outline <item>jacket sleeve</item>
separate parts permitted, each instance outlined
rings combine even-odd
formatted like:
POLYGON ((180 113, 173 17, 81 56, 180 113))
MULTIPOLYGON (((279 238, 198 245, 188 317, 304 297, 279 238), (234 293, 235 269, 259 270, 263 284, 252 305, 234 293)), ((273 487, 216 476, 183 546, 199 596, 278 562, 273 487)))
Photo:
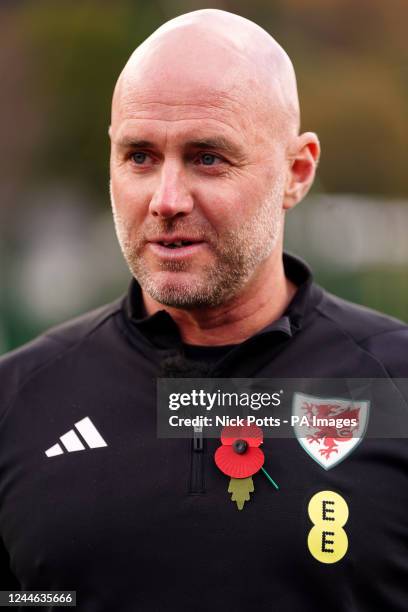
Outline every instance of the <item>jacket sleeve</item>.
POLYGON ((368 351, 382 364, 389 376, 393 378, 408 379, 408 325, 395 330, 377 334, 372 337, 366 339, 362 344, 363 348, 368 351))

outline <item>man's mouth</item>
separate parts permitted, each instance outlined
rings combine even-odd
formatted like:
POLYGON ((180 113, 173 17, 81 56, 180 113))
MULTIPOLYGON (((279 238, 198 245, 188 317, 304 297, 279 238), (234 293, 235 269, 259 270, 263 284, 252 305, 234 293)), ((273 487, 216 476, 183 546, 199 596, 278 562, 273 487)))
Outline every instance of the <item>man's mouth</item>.
POLYGON ((179 247, 189 246, 193 244, 197 244, 197 242, 190 241, 186 240, 178 240, 180 241, 168 242, 162 241, 158 241, 157 243, 165 247, 172 249, 181 248, 179 247))
POLYGON ((206 245, 205 241, 189 237, 173 236, 159 236, 154 239, 149 241, 148 245, 150 249, 157 257, 162 258, 180 259, 181 258, 192 257, 198 253, 200 253, 206 245))

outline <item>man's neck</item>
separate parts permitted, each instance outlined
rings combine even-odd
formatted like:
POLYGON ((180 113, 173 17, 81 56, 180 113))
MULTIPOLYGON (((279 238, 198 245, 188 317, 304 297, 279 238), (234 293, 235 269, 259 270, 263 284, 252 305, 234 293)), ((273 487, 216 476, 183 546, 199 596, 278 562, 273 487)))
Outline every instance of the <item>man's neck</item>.
POLYGON ((178 325, 183 342, 194 345, 206 345, 211 346, 241 343, 269 324, 281 317, 296 292, 297 288, 290 280, 285 277, 282 256, 273 261, 268 261, 248 283, 242 291, 230 301, 217 307, 192 309, 186 310, 162 305, 142 291, 146 313, 151 315, 160 310, 166 310, 172 317, 178 325))

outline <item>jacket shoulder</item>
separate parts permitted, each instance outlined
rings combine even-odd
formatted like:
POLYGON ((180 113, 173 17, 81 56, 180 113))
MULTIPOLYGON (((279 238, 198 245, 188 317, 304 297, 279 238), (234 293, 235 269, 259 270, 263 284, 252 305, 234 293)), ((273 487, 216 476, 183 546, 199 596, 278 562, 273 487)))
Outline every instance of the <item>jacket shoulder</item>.
POLYGON ((32 376, 80 342, 99 328, 121 308, 122 297, 114 302, 97 308, 49 329, 35 339, 8 353, 0 358, 0 416, 21 386, 32 376))
POLYGON ((329 320, 361 348, 370 354, 378 361, 392 377, 408 377, 408 325, 400 320, 367 307, 350 302, 324 291, 323 298, 317 307, 318 312, 329 320))

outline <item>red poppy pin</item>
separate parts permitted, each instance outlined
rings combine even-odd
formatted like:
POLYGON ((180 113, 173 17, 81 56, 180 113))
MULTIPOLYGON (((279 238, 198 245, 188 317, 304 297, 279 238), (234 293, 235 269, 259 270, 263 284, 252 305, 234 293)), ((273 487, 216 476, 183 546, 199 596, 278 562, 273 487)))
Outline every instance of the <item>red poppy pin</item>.
POLYGON ((245 424, 240 426, 227 426, 222 429, 221 434, 221 439, 222 445, 216 450, 214 458, 217 466, 222 472, 230 477, 228 492, 232 494, 231 500, 236 502, 238 510, 242 510, 245 502, 250 500, 250 493, 254 492, 254 487, 252 476, 261 469, 277 490, 279 487, 266 471, 263 467, 265 457, 263 452, 259 447, 263 442, 263 433, 261 428, 253 424, 245 424))

